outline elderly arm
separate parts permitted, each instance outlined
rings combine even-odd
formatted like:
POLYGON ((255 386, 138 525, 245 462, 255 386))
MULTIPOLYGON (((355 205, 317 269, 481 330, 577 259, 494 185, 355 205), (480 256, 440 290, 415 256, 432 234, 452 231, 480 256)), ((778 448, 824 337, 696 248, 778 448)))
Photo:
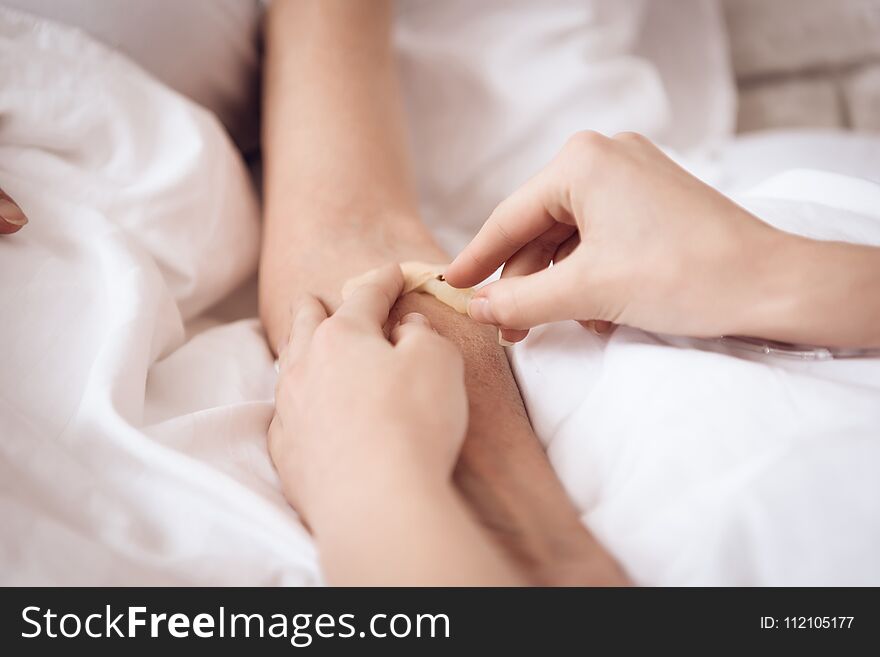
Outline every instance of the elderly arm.
MULTIPOLYGON (((273 348, 288 337, 291 306, 302 293, 314 293, 332 310, 341 302, 340 289, 347 279, 389 261, 415 260, 442 262, 448 259, 419 219, 407 155, 404 122, 390 36, 391 2, 277 1, 268 14, 263 139, 265 174, 265 224, 260 276, 260 312, 273 348)), ((549 582, 558 576, 583 582, 620 581, 621 575, 614 563, 584 528, 535 438, 503 350, 496 343, 494 329, 480 326, 426 295, 412 294, 401 297, 392 313, 392 320, 414 310, 429 317, 434 327, 457 344, 464 355, 470 415, 466 440, 456 471, 457 484, 479 519, 507 549, 507 553, 533 576, 534 581, 549 582)))

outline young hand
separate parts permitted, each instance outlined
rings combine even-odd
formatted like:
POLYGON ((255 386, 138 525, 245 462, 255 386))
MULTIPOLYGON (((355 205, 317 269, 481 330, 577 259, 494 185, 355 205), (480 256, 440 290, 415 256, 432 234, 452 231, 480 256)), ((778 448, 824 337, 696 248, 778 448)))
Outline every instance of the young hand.
POLYGON ((510 342, 523 339, 530 327, 556 320, 602 320, 664 333, 706 336, 747 332, 747 312, 754 307, 755 292, 767 284, 766 269, 778 242, 792 237, 772 228, 682 169, 646 139, 630 132, 611 138, 585 131, 574 136, 550 165, 498 206, 475 238, 447 269, 446 280, 456 288, 477 284, 504 263, 502 279, 483 288, 471 302, 468 313, 477 321, 500 326, 510 342))
POLYGON ((463 359, 455 346, 434 331, 426 318, 416 313, 405 316, 386 339, 383 327, 404 283, 397 265, 382 268, 351 295, 329 319, 319 301, 310 296, 300 306, 293 321, 290 342, 282 354, 276 394, 276 413, 269 430, 269 448, 289 501, 315 527, 323 511, 358 500, 365 490, 388 485, 403 473, 409 479, 446 485, 465 435, 469 409, 465 392, 463 359))

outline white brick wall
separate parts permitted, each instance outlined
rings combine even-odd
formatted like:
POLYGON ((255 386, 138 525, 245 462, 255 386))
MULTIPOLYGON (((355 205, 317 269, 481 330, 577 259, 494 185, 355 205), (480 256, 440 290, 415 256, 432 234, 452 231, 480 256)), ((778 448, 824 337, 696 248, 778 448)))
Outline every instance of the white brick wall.
POLYGON ((739 130, 744 131, 781 126, 838 126, 864 130, 880 130, 880 0, 724 0, 732 58, 740 89, 739 130))

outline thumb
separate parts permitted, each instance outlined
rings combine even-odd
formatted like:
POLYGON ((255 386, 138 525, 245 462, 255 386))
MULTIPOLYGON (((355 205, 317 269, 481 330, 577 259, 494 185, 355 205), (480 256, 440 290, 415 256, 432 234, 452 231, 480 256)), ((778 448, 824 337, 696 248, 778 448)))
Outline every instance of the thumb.
POLYGON ((404 316, 391 332, 390 339, 393 345, 398 345, 409 340, 414 336, 426 332, 433 332, 433 328, 428 318, 422 314, 413 312, 404 316))
POLYGON ((477 322, 512 329, 528 329, 540 324, 586 316, 584 298, 577 298, 580 292, 577 280, 577 270, 570 259, 529 275, 513 277, 499 280, 480 289, 468 306, 468 315, 477 322))

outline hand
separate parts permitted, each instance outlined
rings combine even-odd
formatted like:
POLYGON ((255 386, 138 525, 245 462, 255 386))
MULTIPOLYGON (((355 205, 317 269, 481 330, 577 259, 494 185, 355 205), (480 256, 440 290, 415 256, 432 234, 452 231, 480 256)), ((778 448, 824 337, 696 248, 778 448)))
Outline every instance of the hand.
POLYGON ((0 188, 0 235, 15 233, 27 224, 28 220, 18 205, 0 188))
POLYGON ((456 288, 475 285, 504 263, 502 280, 485 286, 471 302, 468 312, 474 320, 503 327, 503 337, 513 342, 524 338, 528 329, 542 323, 566 319, 601 320, 665 333, 707 336, 745 332, 747 310, 753 306, 755 292, 768 284, 763 269, 779 240, 787 238, 678 166, 645 138, 629 132, 611 138, 585 131, 574 136, 549 166, 498 206, 478 234, 447 269, 446 280, 456 288))
POLYGON ((454 345, 434 332, 425 316, 414 314, 403 317, 387 339, 382 329, 404 283, 400 269, 395 265, 380 269, 348 298, 329 319, 322 305, 311 296, 300 305, 293 322, 290 341, 283 353, 276 392, 276 414, 269 429, 269 449, 289 500, 312 525, 323 510, 359 499, 365 487, 382 486, 404 469, 408 477, 447 482, 466 432, 468 410, 462 357, 454 345))

